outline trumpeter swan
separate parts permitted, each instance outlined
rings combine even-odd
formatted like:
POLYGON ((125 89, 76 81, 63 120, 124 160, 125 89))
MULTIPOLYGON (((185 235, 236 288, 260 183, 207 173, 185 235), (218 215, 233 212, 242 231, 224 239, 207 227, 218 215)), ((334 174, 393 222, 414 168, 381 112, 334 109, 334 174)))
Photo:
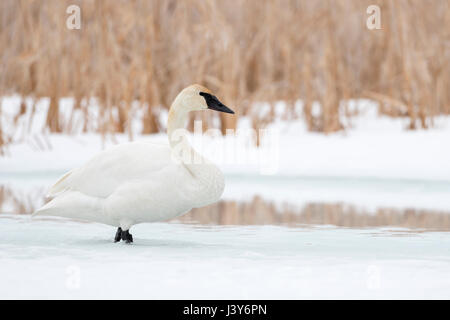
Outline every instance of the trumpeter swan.
POLYGON ((98 222, 118 227, 115 242, 122 240, 128 243, 134 241, 129 231, 131 226, 140 223, 166 220, 184 214, 193 208, 207 205, 218 201, 224 190, 224 177, 218 168, 200 155, 190 146, 183 130, 189 111, 210 109, 233 114, 234 112, 223 104, 206 88, 200 85, 191 85, 181 91, 175 99, 169 111, 167 129, 170 144, 162 145, 145 142, 133 142, 118 145, 104 151, 95 156, 83 166, 74 169, 62 176, 51 188, 49 194, 53 199, 33 214, 67 217, 98 222))

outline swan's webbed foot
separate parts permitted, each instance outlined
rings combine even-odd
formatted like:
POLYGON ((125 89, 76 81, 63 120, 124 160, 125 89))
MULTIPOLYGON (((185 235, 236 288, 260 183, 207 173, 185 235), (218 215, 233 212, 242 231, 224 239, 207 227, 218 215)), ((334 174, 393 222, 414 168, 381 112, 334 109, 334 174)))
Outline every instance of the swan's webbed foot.
POLYGON ((130 235, 129 230, 123 231, 121 227, 119 227, 114 238, 114 242, 118 242, 122 240, 126 242, 127 243, 131 243, 133 242, 133 238, 131 234, 130 235))
POLYGON ((114 242, 119 242, 122 238, 122 229, 120 226, 117 230, 114 240, 114 242))
POLYGON ((121 232, 121 236, 122 240, 126 242, 127 243, 132 243, 133 241, 132 233, 131 235, 128 230, 121 232))

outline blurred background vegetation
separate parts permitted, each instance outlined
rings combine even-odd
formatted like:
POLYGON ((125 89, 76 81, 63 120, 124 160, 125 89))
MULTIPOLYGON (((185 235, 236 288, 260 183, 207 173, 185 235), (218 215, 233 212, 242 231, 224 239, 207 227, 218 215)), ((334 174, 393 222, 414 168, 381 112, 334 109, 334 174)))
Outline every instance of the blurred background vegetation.
MULTIPOLYGON (((126 132, 129 128, 130 107, 137 102, 142 111, 143 133, 155 133, 166 129, 158 120, 158 109, 168 107, 180 89, 192 83, 200 83, 208 87, 239 114, 250 116, 255 129, 273 121, 273 112, 262 114, 254 102, 275 102, 283 99, 287 104, 285 119, 303 118, 309 130, 328 133, 343 129, 342 117, 352 117, 348 104, 349 99, 368 98, 379 102, 379 112, 388 116, 409 118, 409 129, 426 128, 433 125, 432 118, 438 114, 450 114, 450 2, 446 0, 230 0, 155 0, 143 1, 107 0, 1 0, 0 8, 0 96, 14 94, 35 99, 50 97, 46 126, 52 132, 69 132, 71 123, 61 124, 59 102, 60 97, 75 97, 75 107, 88 116, 89 98, 96 97, 100 106, 99 132, 126 132), (70 30, 66 27, 67 7, 73 3, 81 7, 81 30, 70 30), (371 3, 381 7, 381 30, 369 30, 366 26, 368 15, 365 10, 371 3), (301 111, 293 105, 300 99, 305 103, 301 111), (313 102, 319 102, 319 110, 313 110, 313 102)), ((193 116, 201 118, 210 125, 213 118, 219 116, 222 130, 235 127, 237 117, 205 113, 193 116)))

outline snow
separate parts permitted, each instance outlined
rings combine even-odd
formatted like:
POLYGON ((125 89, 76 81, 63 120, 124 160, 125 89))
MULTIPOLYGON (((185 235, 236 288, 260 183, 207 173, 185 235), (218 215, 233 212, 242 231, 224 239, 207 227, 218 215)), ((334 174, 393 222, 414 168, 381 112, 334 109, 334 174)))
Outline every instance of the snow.
MULTIPOLYGON (((327 226, 220 226, 175 222, 137 225, 131 229, 135 242, 131 245, 111 242, 116 230, 106 225, 62 219, 7 214, 11 199, 2 199, 0 219, 0 299, 26 298, 59 299, 119 298, 178 299, 292 299, 301 298, 450 299, 450 233, 393 228, 350 229, 327 226)), ((301 119, 288 121, 279 118, 267 127, 268 143, 258 150, 248 136, 208 137, 189 136, 194 146, 221 167, 227 177, 223 200, 249 201, 256 195, 267 201, 299 207, 312 202, 350 204, 365 208, 368 214, 381 207, 406 209, 410 208, 450 212, 450 154, 450 117, 436 117, 433 130, 406 131, 407 120, 376 116, 376 105, 370 101, 360 100, 351 105, 359 110, 359 115, 350 121, 351 127, 343 132, 329 135, 307 132, 301 119)), ((3 97, 1 128, 15 137, 16 142, 6 148, 6 156, 0 157, 0 187, 10 191, 25 203, 39 205, 48 187, 65 171, 81 165, 98 152, 115 144, 128 141, 128 136, 119 134, 103 138, 93 133, 80 134, 82 115, 75 113, 76 124, 70 135, 52 134, 42 131, 48 100, 42 99, 37 102, 34 123, 29 126, 31 99, 26 99, 27 113, 14 124, 13 119, 20 105, 19 97, 3 97)), ((167 138, 164 134, 143 136, 139 134, 139 123, 133 120, 133 138, 166 144, 167 138)), ((63 100, 63 122, 71 112, 73 99, 63 100)), ((237 128, 244 130, 250 127, 249 118, 241 117, 237 128)), ((278 102, 275 112, 280 113, 285 105, 278 102)), ((96 117, 95 100, 89 110, 96 117)), ((93 121, 88 126, 92 132, 96 125, 93 121)), ((137 109, 132 119, 140 118, 137 109)))
POLYGON ((61 219, 32 219, 28 216, 1 215, 0 231, 3 236, 0 240, 0 299, 24 298, 61 299, 77 298, 174 299, 240 299, 351 298, 400 299, 405 298, 450 299, 450 279, 448 275, 450 264, 450 233, 428 233, 412 234, 404 230, 377 229, 373 230, 339 229, 329 227, 315 228, 289 228, 269 226, 255 227, 228 227, 189 225, 174 223, 143 224, 133 228, 134 244, 112 243, 113 228, 99 224, 75 222, 61 219))
MULTIPOLYGON (((311 177, 337 177, 450 181, 450 149, 448 143, 450 136, 450 116, 434 117, 435 127, 428 130, 406 131, 407 119, 376 116, 376 104, 370 101, 362 100, 353 102, 359 111, 359 115, 350 120, 350 128, 343 132, 330 135, 307 132, 302 119, 287 121, 280 117, 266 128, 267 140, 260 149, 256 148, 251 140, 251 132, 244 131, 250 127, 249 118, 241 117, 237 128, 245 133, 227 137, 191 136, 193 144, 198 150, 220 166, 228 174, 244 174, 311 177)), ((75 130, 72 135, 47 134, 38 129, 43 126, 46 107, 44 99, 38 101, 35 118, 40 120, 34 122, 29 133, 7 148, 7 156, 0 158, 0 173, 46 171, 66 171, 87 161, 96 153, 114 144, 128 141, 128 136, 122 133, 102 138, 95 134, 81 134, 75 130)), ((21 102, 17 97, 4 97, 2 101, 4 112, 2 124, 5 129, 10 128, 12 119, 21 102)), ((167 142, 166 134, 140 135, 134 130, 133 139, 163 143, 167 142)), ((21 122, 23 127, 29 127, 26 121, 30 117, 25 115, 21 122)), ((137 117, 133 117, 133 128, 139 128, 137 117)), ((69 110, 70 99, 65 99, 63 106, 69 110)), ((282 109, 283 104, 278 104, 277 109, 282 109)), ((65 116, 71 112, 64 111, 65 116)), ((166 117, 162 111, 161 118, 166 117)))
MULTIPOLYGON (((450 117, 438 117, 434 118, 435 128, 427 130, 411 131, 405 130, 408 120, 377 116, 375 103, 363 100, 354 103, 359 109, 359 115, 351 119, 349 130, 331 135, 307 132, 301 119, 288 121, 279 116, 275 122, 266 128, 266 133, 271 139, 258 150, 251 141, 250 120, 241 116, 238 127, 244 134, 224 137, 191 134, 190 138, 197 150, 219 165, 226 175, 226 186, 224 198, 248 201, 256 194, 276 203, 287 202, 302 206, 309 202, 343 202, 365 207, 368 211, 381 206, 396 208, 418 208, 450 212, 450 148, 446 147, 450 137, 450 117)), ((85 134, 75 133, 71 135, 41 133, 38 129, 43 126, 46 103, 45 99, 37 103, 34 126, 30 135, 7 147, 7 156, 0 157, 0 180, 4 184, 11 183, 10 188, 31 190, 36 184, 42 189, 48 188, 63 173, 88 161, 93 155, 117 143, 123 143, 129 140, 127 135, 119 134, 104 137, 91 133, 85 134), (37 181, 46 177, 44 181, 37 181)), ((4 115, 3 120, 12 118, 19 106, 20 98, 3 98, 4 115)), ((167 144, 166 134, 139 135, 137 128, 133 135, 135 139, 167 144)), ((64 115, 70 114, 70 99, 65 99, 63 105, 64 115)), ((281 113, 284 104, 278 103, 276 107, 277 113, 281 113)), ((20 118, 26 128, 28 116, 20 118)), ((134 129, 139 127, 135 116, 134 129)), ((161 118, 166 116, 162 111, 161 118)))

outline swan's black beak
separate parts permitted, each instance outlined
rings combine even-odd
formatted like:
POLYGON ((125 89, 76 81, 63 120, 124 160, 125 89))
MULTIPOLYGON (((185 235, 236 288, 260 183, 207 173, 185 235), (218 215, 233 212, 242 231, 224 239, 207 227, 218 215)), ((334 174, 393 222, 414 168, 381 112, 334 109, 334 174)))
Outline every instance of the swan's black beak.
POLYGON ((205 98, 206 103, 208 107, 208 109, 214 110, 226 113, 234 114, 234 111, 230 109, 218 100, 215 96, 208 93, 202 92, 198 93, 205 98))

